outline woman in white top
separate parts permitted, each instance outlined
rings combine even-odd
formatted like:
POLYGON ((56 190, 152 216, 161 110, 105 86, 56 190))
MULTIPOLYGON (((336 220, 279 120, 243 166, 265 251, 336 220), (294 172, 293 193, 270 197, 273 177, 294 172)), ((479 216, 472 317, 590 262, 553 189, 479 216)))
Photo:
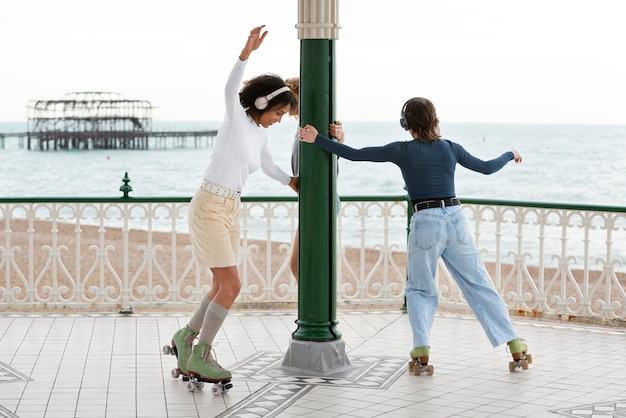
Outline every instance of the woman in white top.
POLYGON ((267 33, 261 25, 252 30, 242 51, 230 74, 225 87, 226 116, 219 129, 201 186, 191 201, 189 212, 189 231, 195 259, 199 267, 211 269, 213 277, 211 289, 187 325, 175 333, 171 343, 178 358, 178 369, 181 374, 203 381, 214 382, 228 382, 231 378, 231 373, 220 366, 211 355, 211 345, 240 290, 241 284, 237 267, 237 260, 240 242, 240 193, 249 175, 260 168, 268 176, 297 191, 298 179, 287 174, 274 163, 268 148, 266 128, 280 121, 293 107, 297 107, 297 101, 281 77, 271 74, 263 74, 245 82, 239 92, 244 70, 251 53, 260 47, 267 33), (192 347, 196 336, 199 344, 192 347))

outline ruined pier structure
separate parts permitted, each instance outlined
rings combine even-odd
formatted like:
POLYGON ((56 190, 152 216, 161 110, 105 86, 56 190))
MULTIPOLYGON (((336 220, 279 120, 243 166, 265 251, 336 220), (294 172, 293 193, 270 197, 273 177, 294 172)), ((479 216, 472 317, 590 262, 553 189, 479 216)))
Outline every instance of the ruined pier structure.
POLYGON ((148 149, 153 139, 156 147, 166 147, 166 139, 172 138, 173 146, 182 147, 188 145, 187 140, 191 139, 197 148, 204 141, 208 142, 214 138, 216 131, 170 132, 152 132, 152 104, 145 100, 128 100, 118 93, 112 92, 76 92, 67 94, 56 100, 33 100, 28 103, 28 121, 27 144, 28 149, 34 148, 42 150, 56 149, 148 149))

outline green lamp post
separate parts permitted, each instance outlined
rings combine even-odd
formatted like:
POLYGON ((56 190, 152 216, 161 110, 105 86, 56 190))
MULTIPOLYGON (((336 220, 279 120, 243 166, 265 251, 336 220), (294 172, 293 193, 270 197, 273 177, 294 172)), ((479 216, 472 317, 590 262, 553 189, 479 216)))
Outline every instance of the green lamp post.
MULTIPOLYGON (((337 209, 336 188, 336 157, 310 144, 300 143, 299 238, 299 296, 297 326, 282 367, 327 374, 343 370, 351 365, 345 353, 345 345, 337 328, 336 309, 336 220, 337 209)), ((312 124, 323 134, 328 135, 327 127, 335 118, 335 43, 338 33, 338 0, 299 0, 298 36, 301 41, 300 68, 300 125, 312 124)))

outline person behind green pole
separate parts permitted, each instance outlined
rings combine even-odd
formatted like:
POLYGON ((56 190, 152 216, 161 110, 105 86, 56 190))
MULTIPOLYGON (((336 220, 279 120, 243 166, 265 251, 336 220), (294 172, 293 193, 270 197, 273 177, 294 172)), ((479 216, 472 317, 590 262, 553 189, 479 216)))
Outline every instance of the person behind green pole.
POLYGON ((455 192, 454 174, 457 164, 476 172, 491 174, 500 170, 510 161, 521 162, 523 157, 515 150, 506 152, 494 159, 485 161, 473 156, 460 145, 441 137, 438 117, 433 103, 425 98, 416 97, 410 99, 402 106, 400 124, 410 135, 410 140, 392 142, 385 145, 356 149, 324 137, 311 124, 299 129, 300 140, 352 161, 392 162, 400 168, 414 211, 410 224, 409 240, 407 248, 408 279, 405 291, 409 318, 413 333, 413 346, 409 368, 418 368, 417 375, 422 369, 431 375, 434 369, 428 365, 430 350, 430 336, 438 301, 435 277, 439 258, 441 258, 462 291, 468 303, 476 315, 490 342, 495 347, 506 342, 514 360, 509 366, 511 371, 518 367, 526 368, 532 357, 526 357, 527 345, 516 333, 510 319, 507 307, 492 285, 479 254, 466 218, 455 192))
POLYGON ((297 105, 297 101, 281 77, 273 74, 262 74, 245 82, 239 91, 245 67, 251 54, 261 46, 268 32, 263 30, 263 25, 251 30, 246 42, 227 80, 225 88, 225 117, 220 127, 200 186, 191 201, 189 211, 189 232, 195 260, 200 268, 210 269, 213 277, 210 290, 186 326, 175 333, 172 343, 178 358, 178 366, 180 374, 210 382, 223 382, 231 379, 231 372, 222 368, 212 354, 213 342, 241 288, 237 265, 240 242, 240 195, 249 175, 260 168, 267 176, 297 191, 297 178, 289 175, 274 163, 268 147, 267 128, 278 122, 297 105), (197 336, 198 345, 192 345, 197 336))
MULTIPOLYGON (((298 266, 299 244, 299 229, 297 227, 292 245, 292 251, 290 261, 290 269, 297 283, 298 281, 298 266)), ((292 174, 299 177, 299 132, 296 131, 292 149, 291 160, 292 174)), ((335 121, 329 125, 328 128, 330 136, 337 139, 339 142, 343 143, 345 139, 345 134, 341 121, 335 121)), ((286 83, 290 88, 299 103, 299 78, 296 77, 285 79, 286 83)), ((290 110, 289 114, 292 118, 297 119, 299 118, 299 105, 290 110)), ((337 210, 339 210, 340 206, 338 201, 337 210)))

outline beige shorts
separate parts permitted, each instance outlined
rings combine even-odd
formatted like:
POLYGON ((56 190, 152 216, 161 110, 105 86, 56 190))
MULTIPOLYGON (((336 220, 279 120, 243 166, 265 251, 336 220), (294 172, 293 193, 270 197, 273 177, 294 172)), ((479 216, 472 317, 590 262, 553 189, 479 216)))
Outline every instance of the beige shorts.
POLYGON ((195 194, 191 201, 188 218, 189 226, 189 232, 195 258, 199 267, 206 268, 236 266, 239 252, 240 240, 240 217, 241 207, 239 198, 232 199, 216 195, 200 188, 195 194))

